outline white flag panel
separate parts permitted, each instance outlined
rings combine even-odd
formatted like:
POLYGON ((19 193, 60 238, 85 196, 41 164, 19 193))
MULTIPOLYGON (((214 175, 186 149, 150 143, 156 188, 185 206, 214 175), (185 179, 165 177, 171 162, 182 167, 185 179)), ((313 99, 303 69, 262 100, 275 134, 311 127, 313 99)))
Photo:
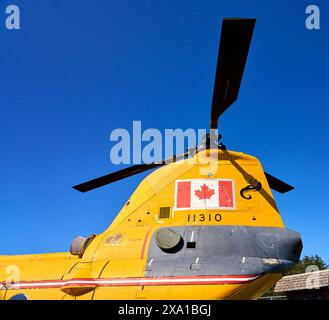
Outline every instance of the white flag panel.
POLYGON ((193 179, 189 180, 177 180, 175 190, 175 209, 181 210, 204 209, 235 209, 235 198, 234 181, 226 179, 193 179))

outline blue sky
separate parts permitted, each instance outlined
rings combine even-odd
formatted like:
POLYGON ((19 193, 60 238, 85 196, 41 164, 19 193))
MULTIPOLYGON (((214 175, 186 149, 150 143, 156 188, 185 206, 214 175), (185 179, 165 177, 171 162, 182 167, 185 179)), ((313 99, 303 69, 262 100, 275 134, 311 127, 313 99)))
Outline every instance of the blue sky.
POLYGON ((320 254, 329 264, 328 211, 328 78, 329 64, 328 23, 329 5, 324 1, 198 1, 111 1, 107 0, 87 1, 42 0, 26 1, 0 1, 1 74, 0 81, 0 199, 1 229, 0 254, 68 251, 71 239, 76 236, 102 232, 108 226, 145 174, 134 177, 83 195, 70 187, 88 179, 122 168, 110 163, 110 132, 117 128, 131 129, 133 120, 141 120, 144 129, 153 127, 162 131, 166 128, 204 128, 208 126, 221 22, 222 17, 256 17, 257 21, 252 44, 238 100, 220 119, 220 130, 224 137, 223 141, 230 149, 241 151, 257 156, 266 170, 294 185, 297 189, 285 195, 274 192, 281 214, 287 227, 301 232, 304 243, 303 254, 320 254), (5 7, 14 3, 21 9, 21 31, 8 31, 5 27, 5 7), (319 5, 321 12, 321 30, 311 31, 305 28, 305 7, 311 3, 319 5))

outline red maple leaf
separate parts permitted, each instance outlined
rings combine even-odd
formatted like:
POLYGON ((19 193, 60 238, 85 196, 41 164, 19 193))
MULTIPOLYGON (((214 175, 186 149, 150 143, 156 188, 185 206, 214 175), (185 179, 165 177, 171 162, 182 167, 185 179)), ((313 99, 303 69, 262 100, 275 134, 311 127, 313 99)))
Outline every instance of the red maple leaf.
POLYGON ((203 184, 200 190, 196 190, 195 193, 196 196, 199 197, 199 200, 204 199, 210 199, 212 195, 214 195, 215 192, 214 189, 209 189, 209 187, 205 184, 203 184))

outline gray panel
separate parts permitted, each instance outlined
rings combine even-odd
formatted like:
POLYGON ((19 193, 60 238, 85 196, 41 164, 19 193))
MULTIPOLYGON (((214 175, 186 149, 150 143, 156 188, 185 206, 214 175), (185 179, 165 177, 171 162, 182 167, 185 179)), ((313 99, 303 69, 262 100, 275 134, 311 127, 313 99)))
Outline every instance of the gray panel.
POLYGON ((148 254, 148 265, 152 258, 152 264, 146 268, 146 276, 197 275, 201 275, 260 274, 270 272, 281 272, 293 266, 299 259, 302 247, 300 236, 298 233, 282 228, 255 227, 235 226, 188 226, 186 227, 170 227, 182 236, 184 243, 184 247, 178 252, 169 254, 163 251, 156 245, 155 234, 152 236, 148 254), (196 248, 192 249, 186 248, 186 243, 192 240, 196 242, 196 248))

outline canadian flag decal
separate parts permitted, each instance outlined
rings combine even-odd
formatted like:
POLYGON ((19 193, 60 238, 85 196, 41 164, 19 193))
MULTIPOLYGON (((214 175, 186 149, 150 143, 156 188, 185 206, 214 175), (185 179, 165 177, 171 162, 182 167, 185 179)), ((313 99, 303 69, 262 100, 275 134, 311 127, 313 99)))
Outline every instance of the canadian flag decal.
POLYGON ((235 209, 234 181, 225 179, 194 179, 190 180, 176 180, 175 201, 175 208, 180 210, 201 209, 235 209))

